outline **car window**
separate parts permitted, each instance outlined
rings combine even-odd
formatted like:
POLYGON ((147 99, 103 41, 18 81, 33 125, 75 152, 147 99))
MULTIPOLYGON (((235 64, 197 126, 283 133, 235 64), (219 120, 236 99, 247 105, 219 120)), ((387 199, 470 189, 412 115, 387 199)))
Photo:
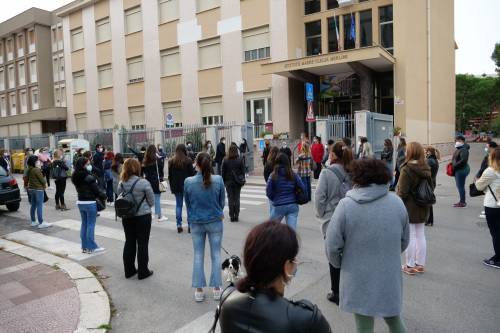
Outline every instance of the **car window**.
POLYGON ((6 170, 2 167, 0 165, 0 177, 5 176, 9 175, 8 174, 6 170))

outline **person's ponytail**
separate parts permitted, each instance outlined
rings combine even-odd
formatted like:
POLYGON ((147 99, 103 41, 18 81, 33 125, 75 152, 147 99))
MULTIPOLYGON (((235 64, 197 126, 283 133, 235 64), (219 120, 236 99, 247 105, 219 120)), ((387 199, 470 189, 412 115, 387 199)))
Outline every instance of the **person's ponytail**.
POLYGON ((199 153, 196 158, 196 163, 198 166, 202 174, 203 178, 203 183, 205 187, 206 188, 210 187, 211 183, 212 167, 212 162, 210 156, 206 153, 199 153))
POLYGON ((341 141, 339 141, 333 145, 331 149, 337 158, 337 163, 341 164, 347 173, 350 171, 353 158, 352 150, 341 141))

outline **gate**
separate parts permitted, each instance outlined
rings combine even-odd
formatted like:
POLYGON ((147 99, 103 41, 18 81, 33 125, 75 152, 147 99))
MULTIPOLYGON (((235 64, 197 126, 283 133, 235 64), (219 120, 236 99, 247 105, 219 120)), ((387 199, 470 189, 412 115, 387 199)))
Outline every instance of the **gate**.
POLYGON ((139 151, 142 147, 146 147, 154 143, 154 135, 155 131, 150 129, 144 130, 127 130, 123 129, 119 134, 122 150, 125 156, 132 156, 132 151, 128 148, 131 148, 136 151, 139 151))
POLYGON ((248 150, 247 152, 242 153, 244 160, 245 160, 246 172, 249 173, 254 171, 254 128, 253 124, 249 123, 247 123, 241 127, 242 129, 242 138, 246 139, 248 150))
POLYGON ((340 140, 343 138, 350 138, 354 142, 356 134, 355 131, 355 118, 351 115, 338 115, 334 116, 331 116, 326 119, 326 132, 327 136, 325 142, 330 139, 335 141, 340 140))
POLYGON ((169 157, 174 155, 177 144, 185 144, 191 141, 193 149, 196 154, 202 151, 205 143, 207 139, 206 131, 206 127, 198 126, 194 125, 190 126, 185 125, 184 127, 180 128, 170 128, 161 130, 161 141, 164 148, 165 154, 169 157))

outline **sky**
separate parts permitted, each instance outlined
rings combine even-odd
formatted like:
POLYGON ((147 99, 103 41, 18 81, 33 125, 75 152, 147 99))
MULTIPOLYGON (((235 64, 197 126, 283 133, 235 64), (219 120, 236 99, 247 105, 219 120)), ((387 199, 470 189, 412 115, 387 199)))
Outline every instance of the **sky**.
MULTIPOLYGON (((455 39, 459 48, 456 52, 456 73, 485 74, 491 74, 495 73, 494 62, 490 59, 495 42, 500 42, 500 0, 455 0, 455 39)), ((53 10, 67 3, 71 2, 71 0, 2 0, 2 7, 0 13, 0 23, 32 7, 37 7, 48 10, 53 10)))

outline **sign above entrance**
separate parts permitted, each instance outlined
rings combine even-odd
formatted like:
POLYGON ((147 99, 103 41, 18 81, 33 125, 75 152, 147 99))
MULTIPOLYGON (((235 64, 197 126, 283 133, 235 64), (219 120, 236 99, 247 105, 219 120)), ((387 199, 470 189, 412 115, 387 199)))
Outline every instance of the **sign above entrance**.
POLYGON ((306 97, 306 101, 310 102, 314 101, 314 88, 313 84, 309 83, 305 83, 306 97))
POLYGON ((312 101, 308 101, 307 106, 306 122, 310 122, 308 123, 315 122, 316 120, 314 114, 313 102, 312 101))

